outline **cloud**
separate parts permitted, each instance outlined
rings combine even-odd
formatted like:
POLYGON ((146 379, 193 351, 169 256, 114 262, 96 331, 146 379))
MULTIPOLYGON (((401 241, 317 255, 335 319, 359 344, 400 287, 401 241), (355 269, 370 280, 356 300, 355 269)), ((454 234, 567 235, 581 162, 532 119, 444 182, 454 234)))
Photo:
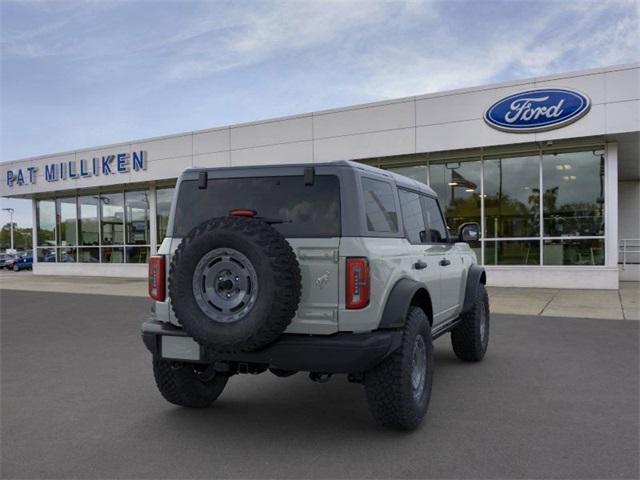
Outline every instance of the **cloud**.
POLYGON ((179 36, 178 40, 186 40, 178 54, 172 57, 168 71, 169 77, 182 80, 230 69, 257 64, 275 56, 335 43, 342 36, 381 20, 395 7, 390 3, 375 3, 360 1, 305 2, 281 1, 270 3, 254 3, 255 9, 228 12, 231 16, 231 25, 225 29, 199 22, 188 28, 191 34, 179 36))
POLYGON ((429 28, 429 41, 437 48, 430 48, 423 45, 388 45, 369 50, 360 60, 367 82, 357 86, 373 98, 393 98, 485 84, 504 80, 505 75, 513 79, 539 76, 601 65, 610 65, 640 60, 640 33, 638 13, 633 2, 606 3, 576 2, 572 4, 560 2, 540 9, 534 18, 524 13, 520 16, 500 19, 493 18, 485 22, 486 33, 481 39, 454 37, 450 34, 450 25, 462 20, 441 15, 429 28))

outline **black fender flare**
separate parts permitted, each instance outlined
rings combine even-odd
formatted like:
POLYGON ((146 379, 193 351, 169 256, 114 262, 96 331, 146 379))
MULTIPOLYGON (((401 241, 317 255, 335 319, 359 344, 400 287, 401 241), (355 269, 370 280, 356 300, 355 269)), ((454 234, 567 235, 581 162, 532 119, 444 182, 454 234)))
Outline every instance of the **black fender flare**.
POLYGON ((408 278, 401 278, 393 287, 387 299, 379 326, 380 329, 388 329, 401 328, 404 326, 409 309, 416 294, 418 295, 418 305, 422 307, 432 323, 431 300, 427 289, 424 284, 408 278))
POLYGON ((484 268, 475 264, 469 268, 469 271, 467 277, 463 307, 461 313, 463 314, 468 312, 472 309, 478 294, 478 289, 480 284, 486 284, 486 273, 484 268))

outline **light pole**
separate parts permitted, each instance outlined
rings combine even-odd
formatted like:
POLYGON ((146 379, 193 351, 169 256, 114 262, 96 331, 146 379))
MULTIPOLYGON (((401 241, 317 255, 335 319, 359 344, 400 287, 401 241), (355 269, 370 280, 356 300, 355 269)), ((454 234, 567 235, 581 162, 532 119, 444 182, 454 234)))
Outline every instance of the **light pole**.
POLYGON ((10 215, 10 247, 13 252, 14 249, 14 236, 13 219, 13 215, 15 210, 12 208, 3 208, 2 210, 8 211, 10 215))

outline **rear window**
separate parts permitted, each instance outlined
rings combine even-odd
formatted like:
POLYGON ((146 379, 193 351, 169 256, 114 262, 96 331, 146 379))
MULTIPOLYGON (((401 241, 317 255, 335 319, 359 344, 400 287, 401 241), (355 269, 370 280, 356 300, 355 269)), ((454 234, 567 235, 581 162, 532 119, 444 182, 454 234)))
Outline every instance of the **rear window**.
POLYGON ((212 218, 226 216, 234 209, 249 209, 257 212, 257 216, 272 219, 278 219, 284 222, 273 224, 274 228, 281 232, 285 237, 329 237, 340 236, 340 191, 338 178, 333 175, 316 175, 313 185, 305 185, 303 176, 268 177, 209 179, 206 189, 199 189, 197 180, 183 181, 180 186, 174 221, 173 237, 185 237, 192 228, 212 218))

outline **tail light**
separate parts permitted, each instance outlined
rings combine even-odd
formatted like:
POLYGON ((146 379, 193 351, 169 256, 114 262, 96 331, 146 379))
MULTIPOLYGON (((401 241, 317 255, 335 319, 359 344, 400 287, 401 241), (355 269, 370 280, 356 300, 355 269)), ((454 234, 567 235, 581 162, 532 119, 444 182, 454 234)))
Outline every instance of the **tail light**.
POLYGON ((346 309, 360 309, 368 306, 370 295, 370 276, 368 259, 364 257, 354 257, 346 259, 346 309))
POLYGON ((149 262, 149 268, 148 291, 151 298, 157 301, 165 301, 165 258, 162 254, 156 256, 151 256, 149 262))

